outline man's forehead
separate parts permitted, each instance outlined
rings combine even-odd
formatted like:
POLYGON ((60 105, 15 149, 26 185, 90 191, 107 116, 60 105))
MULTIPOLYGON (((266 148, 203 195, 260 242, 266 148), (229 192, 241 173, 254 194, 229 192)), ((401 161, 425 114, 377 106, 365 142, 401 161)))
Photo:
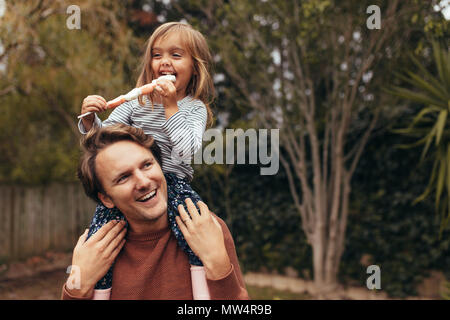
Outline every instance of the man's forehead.
POLYGON ((126 169, 127 166, 132 166, 135 162, 139 162, 146 158, 154 158, 150 150, 134 142, 130 141, 120 141, 112 144, 105 148, 99 152, 96 158, 96 166, 102 171, 101 169, 105 169, 106 172, 102 172, 104 174, 113 171, 126 169))

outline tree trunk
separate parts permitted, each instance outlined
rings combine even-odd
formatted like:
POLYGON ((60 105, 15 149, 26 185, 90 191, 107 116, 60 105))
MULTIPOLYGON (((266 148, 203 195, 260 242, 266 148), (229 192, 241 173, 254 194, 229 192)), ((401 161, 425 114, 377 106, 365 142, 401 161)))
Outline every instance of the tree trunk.
MULTIPOLYGON (((322 180, 313 192, 313 196, 316 200, 315 204, 320 200, 320 207, 318 211, 316 207, 312 208, 313 212, 309 215, 315 218, 308 222, 313 224, 310 240, 313 251, 314 282, 318 298, 323 299, 339 297, 339 291, 338 275, 340 260, 344 249, 345 239, 345 230, 347 221, 348 205, 350 193, 350 173, 345 168, 340 146, 338 142, 334 144, 338 149, 331 153, 331 159, 333 162, 333 168, 328 181, 322 180)), ((326 174, 322 171, 322 175, 326 174)))

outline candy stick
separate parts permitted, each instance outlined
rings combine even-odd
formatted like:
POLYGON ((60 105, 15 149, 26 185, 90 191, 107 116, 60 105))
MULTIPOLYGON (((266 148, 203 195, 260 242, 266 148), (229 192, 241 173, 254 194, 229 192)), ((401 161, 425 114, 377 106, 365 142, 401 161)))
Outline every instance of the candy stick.
MULTIPOLYGON (((147 84, 138 88, 135 88, 126 94, 118 97, 114 99, 107 102, 107 109, 111 109, 116 107, 127 101, 133 100, 137 98, 141 95, 149 94, 153 91, 157 84, 157 81, 166 79, 167 80, 174 82, 176 81, 176 77, 173 75, 164 75, 154 80, 149 84, 147 84)), ((92 111, 78 116, 78 120, 82 118, 93 113, 92 111)))

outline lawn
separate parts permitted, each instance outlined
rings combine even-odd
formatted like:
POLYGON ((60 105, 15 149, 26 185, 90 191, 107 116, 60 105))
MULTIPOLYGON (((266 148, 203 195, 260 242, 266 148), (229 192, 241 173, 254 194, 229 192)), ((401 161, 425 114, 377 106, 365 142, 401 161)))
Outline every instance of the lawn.
POLYGON ((311 296, 307 294, 293 293, 289 291, 282 291, 274 289, 270 287, 259 287, 255 286, 247 285, 247 289, 250 297, 253 300, 307 300, 311 299, 311 296))

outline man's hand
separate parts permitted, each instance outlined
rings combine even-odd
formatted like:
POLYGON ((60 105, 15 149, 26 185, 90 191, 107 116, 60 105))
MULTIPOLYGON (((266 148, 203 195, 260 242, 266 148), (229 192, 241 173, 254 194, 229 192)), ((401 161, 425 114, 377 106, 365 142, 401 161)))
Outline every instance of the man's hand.
MULTIPOLYGON (((117 221, 113 220, 103 226, 93 235, 86 241, 88 229, 81 235, 75 247, 73 254, 72 265, 79 267, 80 283, 80 288, 67 288, 71 286, 66 286, 67 291, 73 296, 80 297, 88 297, 92 296, 95 285, 107 272, 125 243, 125 235, 127 230, 124 221, 117 221)), ((68 281, 71 280, 69 275, 68 281)))
POLYGON ((212 216, 206 204, 200 201, 197 204, 200 209, 201 216, 190 198, 185 200, 190 216, 190 217, 182 205, 177 206, 181 217, 176 217, 177 223, 187 242, 191 248, 204 264, 207 278, 212 280, 221 278, 229 272, 231 268, 230 260, 227 252, 225 246, 223 233, 220 225, 216 218, 212 216))

